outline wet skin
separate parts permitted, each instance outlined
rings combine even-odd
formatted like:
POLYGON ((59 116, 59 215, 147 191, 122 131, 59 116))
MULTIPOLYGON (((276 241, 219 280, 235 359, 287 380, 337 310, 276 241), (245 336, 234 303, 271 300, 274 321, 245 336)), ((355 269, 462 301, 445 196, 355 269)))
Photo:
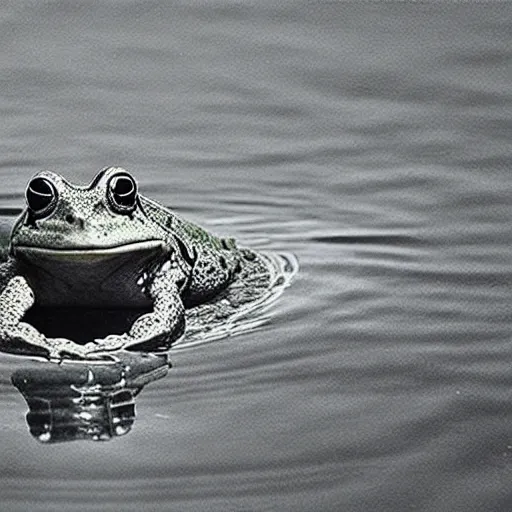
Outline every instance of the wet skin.
POLYGON ((196 225, 181 218, 168 209, 139 194, 135 179, 122 168, 112 167, 101 171, 87 187, 72 185, 55 172, 43 171, 32 178, 26 190, 27 206, 13 228, 10 243, 10 258, 3 268, 3 289, 0 295, 0 338, 9 343, 23 343, 47 352, 50 358, 58 358, 65 354, 78 357, 86 357, 97 352, 124 349, 142 349, 168 343, 181 337, 185 328, 185 309, 206 302, 217 295, 234 281, 246 262, 258 257, 256 252, 236 247, 234 240, 218 238, 196 225), (61 338, 48 338, 31 325, 23 321, 23 316, 33 304, 42 307, 146 308, 151 310, 137 318, 126 333, 112 334, 83 345, 61 338))

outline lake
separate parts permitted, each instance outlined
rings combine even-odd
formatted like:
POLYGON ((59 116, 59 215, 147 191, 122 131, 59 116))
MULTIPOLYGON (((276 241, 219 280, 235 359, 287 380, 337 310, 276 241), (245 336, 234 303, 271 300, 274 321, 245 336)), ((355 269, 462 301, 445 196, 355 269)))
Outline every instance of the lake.
POLYGON ((50 168, 74 182, 87 184, 103 166, 122 165, 138 178, 141 192, 210 230, 257 249, 296 254, 300 273, 266 315, 265 323, 240 334, 171 349, 166 362, 149 356, 132 380, 133 393, 108 396, 120 429, 108 442, 41 442, 32 437, 25 416, 30 408, 20 389, 36 379, 50 387, 50 364, 0 353, 0 508, 11 511, 95 510, 210 511, 512 511, 512 199, 512 91, 512 8, 509 2, 381 2, 229 0, 65 2, 6 1, 0 9, 0 147, 0 239, 5 250, 10 227, 24 204, 24 189, 32 174, 50 168))

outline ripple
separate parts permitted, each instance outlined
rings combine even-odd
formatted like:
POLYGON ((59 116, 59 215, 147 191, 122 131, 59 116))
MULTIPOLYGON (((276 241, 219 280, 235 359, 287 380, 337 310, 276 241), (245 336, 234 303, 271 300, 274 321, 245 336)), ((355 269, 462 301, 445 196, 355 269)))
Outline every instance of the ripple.
POLYGON ((369 245, 380 245, 409 246, 411 245, 415 246, 426 245, 426 241, 421 239, 406 235, 390 234, 362 234, 360 235, 328 235, 316 237, 312 237, 311 241, 329 244, 342 245, 352 245, 356 244, 369 245))
MULTIPOLYGON (((263 294, 255 300, 235 307, 229 316, 215 314, 212 318, 206 304, 204 314, 201 310, 203 306, 198 306, 193 310, 194 314, 187 317, 187 327, 185 337, 173 346, 172 351, 188 348, 210 342, 228 336, 233 336, 255 330, 267 321, 269 317, 266 313, 291 283, 298 271, 299 267, 297 258, 292 254, 262 253, 270 266, 273 274, 271 278, 271 286, 266 289, 263 294)), ((240 290, 235 290, 233 299, 227 296, 226 301, 234 300, 235 305, 239 300, 236 294, 240 294, 240 290)))

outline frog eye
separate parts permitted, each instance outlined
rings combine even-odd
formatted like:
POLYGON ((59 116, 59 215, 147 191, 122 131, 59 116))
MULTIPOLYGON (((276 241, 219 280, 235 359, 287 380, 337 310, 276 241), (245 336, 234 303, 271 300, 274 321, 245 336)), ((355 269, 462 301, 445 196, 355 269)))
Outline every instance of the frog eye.
POLYGON ((108 197, 111 207, 118 213, 130 213, 135 209, 137 200, 137 185, 134 179, 128 174, 123 173, 113 176, 108 183, 108 197))
POLYGON ((54 209, 57 203, 58 196, 57 191, 53 183, 48 179, 41 177, 36 177, 31 180, 28 185, 25 194, 28 207, 39 218, 49 215, 54 209))

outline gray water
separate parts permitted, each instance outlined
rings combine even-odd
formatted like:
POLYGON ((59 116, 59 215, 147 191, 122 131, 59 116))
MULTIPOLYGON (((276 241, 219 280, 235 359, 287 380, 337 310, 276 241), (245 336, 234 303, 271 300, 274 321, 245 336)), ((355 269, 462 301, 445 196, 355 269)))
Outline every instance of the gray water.
POLYGON ((247 511, 512 511, 512 210, 510 197, 512 182, 511 4, 506 2, 444 2, 228 1, 110 1, 5 1, 0 9, 0 204, 3 241, 23 199, 25 183, 38 169, 51 168, 73 181, 87 183, 104 165, 123 165, 138 178, 142 192, 215 232, 230 235, 255 248, 296 253, 301 272, 268 314, 268 322, 254 331, 170 352, 172 367, 166 376, 149 383, 136 398, 137 416, 130 433, 107 442, 40 443, 30 435, 25 419, 28 405, 11 382, 11 374, 27 365, 26 357, 0 354, 0 497, 2 510, 247 511))

